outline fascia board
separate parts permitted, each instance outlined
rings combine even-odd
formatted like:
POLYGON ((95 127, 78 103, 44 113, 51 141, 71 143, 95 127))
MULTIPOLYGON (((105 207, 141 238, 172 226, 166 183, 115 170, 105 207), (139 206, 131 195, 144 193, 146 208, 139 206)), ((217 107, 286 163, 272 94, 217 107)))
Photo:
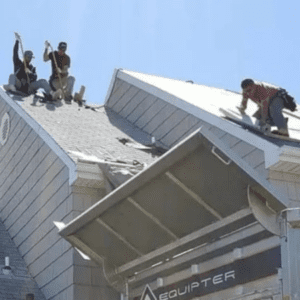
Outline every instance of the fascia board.
POLYGON ((43 129, 41 125, 37 122, 23 109, 15 102, 0 88, 0 97, 28 124, 40 137, 50 148, 65 164, 69 170, 69 184, 72 185, 76 181, 77 177, 77 168, 76 164, 63 149, 59 146, 51 135, 47 131, 43 129))
POLYGON ((241 140, 250 144, 261 150, 265 152, 265 164, 267 168, 279 161, 280 147, 263 139, 258 136, 251 133, 219 117, 205 111, 200 108, 195 107, 195 106, 160 89, 130 75, 121 70, 116 74, 117 78, 118 78, 161 99, 198 118, 212 125, 217 127, 226 132, 236 137, 241 140))
POLYGON ((116 69, 118 68, 114 69, 113 75, 108 89, 105 99, 104 104, 104 106, 106 106, 108 102, 112 92, 117 76, 118 73, 120 69, 116 69))

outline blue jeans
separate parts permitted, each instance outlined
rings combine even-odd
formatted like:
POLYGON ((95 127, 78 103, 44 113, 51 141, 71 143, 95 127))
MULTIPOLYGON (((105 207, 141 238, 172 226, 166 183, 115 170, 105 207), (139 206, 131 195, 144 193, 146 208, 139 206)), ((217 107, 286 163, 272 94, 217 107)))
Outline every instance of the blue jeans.
MULTIPOLYGON (((44 79, 40 79, 36 81, 30 83, 29 88, 32 92, 36 92, 39 88, 44 89, 44 90, 46 94, 50 94, 51 89, 49 83, 44 79)), ((15 86, 17 90, 20 90, 25 83, 26 85, 27 80, 24 80, 24 84, 14 75, 16 74, 11 74, 9 77, 9 84, 11 84, 15 86)))
POLYGON ((282 129, 286 130, 287 128, 286 120, 285 119, 282 113, 282 111, 284 107, 284 100, 280 97, 275 97, 271 102, 269 106, 269 115, 275 126, 277 126, 279 130, 282 129))

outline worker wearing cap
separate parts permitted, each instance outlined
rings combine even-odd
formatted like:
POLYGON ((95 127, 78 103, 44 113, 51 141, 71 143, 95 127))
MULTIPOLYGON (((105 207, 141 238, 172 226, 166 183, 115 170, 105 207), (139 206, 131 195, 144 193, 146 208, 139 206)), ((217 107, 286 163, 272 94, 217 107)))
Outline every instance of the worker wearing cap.
POLYGON ((62 94, 67 102, 69 102, 73 99, 72 94, 74 86, 75 80, 74 76, 69 76, 68 70, 69 70, 71 64, 71 60, 69 56, 65 53, 67 48, 67 43, 61 41, 58 46, 58 51, 50 52, 48 55, 48 50, 50 45, 46 40, 45 44, 44 61, 46 62, 51 60, 52 71, 52 75, 50 77, 49 82, 52 90, 57 91, 63 89, 62 94))
POLYGON ((259 109, 254 115, 259 121, 260 127, 263 128, 266 124, 270 124, 272 126, 277 126, 278 130, 271 131, 273 133, 289 137, 287 122, 282 113, 284 107, 284 98, 288 93, 283 89, 264 83, 255 82, 251 79, 246 79, 241 82, 241 86, 243 90, 242 94, 243 98, 241 104, 238 108, 243 115, 247 107, 248 98, 250 99, 258 105, 259 109))
POLYGON ((37 80, 36 68, 30 63, 34 57, 32 51, 28 50, 24 52, 24 56, 23 61, 20 60, 18 52, 19 51, 20 35, 17 33, 15 33, 16 41, 13 50, 13 54, 14 74, 9 75, 9 83, 3 86, 6 91, 20 91, 24 93, 29 94, 34 93, 40 88, 44 89, 47 96, 51 97, 50 95, 51 89, 47 81, 44 79, 37 80))

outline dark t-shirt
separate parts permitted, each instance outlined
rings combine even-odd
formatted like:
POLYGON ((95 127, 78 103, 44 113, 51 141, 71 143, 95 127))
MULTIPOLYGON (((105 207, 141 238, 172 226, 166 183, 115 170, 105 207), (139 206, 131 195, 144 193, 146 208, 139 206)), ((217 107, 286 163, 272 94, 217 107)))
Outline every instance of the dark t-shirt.
MULTIPOLYGON (((69 68, 71 62, 70 58, 67 54, 59 55, 57 51, 54 51, 55 58, 58 66, 62 71, 65 65, 67 65, 69 68)), ((52 69, 52 78, 58 78, 58 76, 55 63, 53 57, 53 52, 52 52, 48 55, 51 61, 52 69)), ((61 74, 61 77, 64 77, 68 75, 68 73, 65 73, 61 74)))
MULTIPOLYGON (((19 47, 19 42, 20 41, 16 40, 15 45, 13 49, 13 58, 14 68, 14 72, 16 76, 19 80, 25 79, 27 83, 27 76, 25 72, 25 69, 24 62, 20 60, 18 53, 19 47)), ((37 76, 35 67, 33 67, 33 65, 29 63, 26 63, 26 67, 32 72, 28 74, 29 81, 32 82, 37 80, 37 76)))

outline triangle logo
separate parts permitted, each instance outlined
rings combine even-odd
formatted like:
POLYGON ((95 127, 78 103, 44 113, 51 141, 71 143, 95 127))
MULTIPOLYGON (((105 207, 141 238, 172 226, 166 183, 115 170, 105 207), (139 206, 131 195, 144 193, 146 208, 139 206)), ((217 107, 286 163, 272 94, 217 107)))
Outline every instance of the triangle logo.
POLYGON ((157 300, 157 299, 153 292, 148 284, 147 284, 144 290, 140 299, 141 300, 157 300))

